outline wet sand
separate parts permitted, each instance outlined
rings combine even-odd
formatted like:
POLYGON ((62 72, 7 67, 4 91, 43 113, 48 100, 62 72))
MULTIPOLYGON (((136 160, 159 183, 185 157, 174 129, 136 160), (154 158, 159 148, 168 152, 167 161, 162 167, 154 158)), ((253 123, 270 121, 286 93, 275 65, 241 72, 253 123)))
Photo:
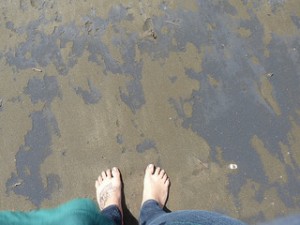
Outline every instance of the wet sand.
POLYGON ((300 39, 300 5, 297 0, 256 2, 235 0, 214 1, 94 1, 63 1, 22 0, 0 3, 0 144, 0 209, 28 210, 44 207, 52 207, 76 197, 95 198, 94 180, 102 170, 114 166, 120 167, 125 186, 126 204, 133 216, 137 219, 141 200, 143 175, 146 165, 151 162, 165 168, 172 181, 170 197, 167 205, 170 210, 189 209, 213 210, 227 214, 252 224, 299 211, 300 207, 300 39))

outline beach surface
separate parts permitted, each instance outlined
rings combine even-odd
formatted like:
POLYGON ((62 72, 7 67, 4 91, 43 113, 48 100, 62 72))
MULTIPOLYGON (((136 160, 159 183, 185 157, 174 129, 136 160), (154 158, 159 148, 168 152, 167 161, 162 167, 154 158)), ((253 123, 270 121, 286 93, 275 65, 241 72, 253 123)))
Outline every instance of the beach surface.
POLYGON ((0 210, 30 210, 55 206, 73 198, 84 197, 95 199, 94 181, 102 170, 116 166, 121 169, 127 208, 125 215, 128 224, 136 224, 140 207, 144 170, 149 162, 165 168, 171 180, 171 190, 167 207, 171 210, 192 209, 211 210, 227 214, 251 224, 298 212, 300 208, 300 7, 299 0, 280 0, 258 1, 234 0, 189 1, 175 0, 136 0, 110 1, 88 0, 83 1, 25 0, 12 1, 4 0, 0 4, 0 210))

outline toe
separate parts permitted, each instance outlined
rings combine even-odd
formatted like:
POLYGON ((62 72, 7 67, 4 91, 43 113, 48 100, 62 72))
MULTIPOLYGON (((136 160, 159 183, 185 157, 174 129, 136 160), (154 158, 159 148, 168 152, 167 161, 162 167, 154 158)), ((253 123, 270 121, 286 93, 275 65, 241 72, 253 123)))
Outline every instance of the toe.
POLYGON ((101 175, 103 180, 104 179, 107 177, 107 176, 105 171, 102 171, 101 175))
POLYGON ((159 174, 159 175, 162 179, 165 174, 165 171, 162 169, 159 174))
POLYGON ((98 181, 100 185, 103 180, 101 175, 99 175, 98 180, 98 181))
POLYGON ((170 181, 168 177, 165 182, 165 183, 168 187, 170 185, 170 181))
POLYGON ((98 180, 96 180, 95 183, 95 188, 98 188, 99 184, 98 180))
POLYGON ((167 179, 168 178, 166 173, 164 173, 162 177, 162 180, 165 182, 167 179))
POLYGON ((146 174, 148 175, 152 175, 154 171, 154 165, 153 164, 149 164, 146 169, 146 174))
POLYGON ((108 178, 109 178, 113 177, 111 175, 111 170, 109 169, 107 169, 106 172, 108 178))
POLYGON ((118 178, 120 177, 120 173, 118 168, 114 167, 112 169, 112 176, 118 178))
POLYGON ((158 176, 161 170, 160 166, 159 168, 158 166, 155 170, 155 175, 157 175, 158 176))

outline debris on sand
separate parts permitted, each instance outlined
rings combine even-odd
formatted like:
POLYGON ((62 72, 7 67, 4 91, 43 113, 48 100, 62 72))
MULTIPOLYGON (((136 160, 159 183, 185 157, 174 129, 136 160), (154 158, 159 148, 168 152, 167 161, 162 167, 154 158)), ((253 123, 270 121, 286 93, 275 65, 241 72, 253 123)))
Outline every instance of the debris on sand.
POLYGON ((237 164, 229 164, 228 168, 232 170, 234 170, 238 169, 238 168, 237 164))
POLYGON ((144 22, 143 29, 144 33, 143 31, 142 38, 149 37, 154 38, 152 39, 157 39, 157 35, 154 29, 154 26, 151 18, 147 17, 144 22))
POLYGON ((22 182, 18 182, 12 185, 13 188, 20 186, 21 184, 22 186, 22 182))
POLYGON ((36 68, 32 68, 33 71, 38 72, 42 72, 42 69, 36 68))
POLYGON ((207 170, 209 168, 208 163, 205 163, 198 159, 198 160, 202 166, 206 168, 207 170))
POLYGON ((143 29, 143 33, 141 34, 141 38, 149 38, 157 39, 157 33, 155 32, 154 25, 152 19, 149 15, 149 13, 144 10, 152 6, 151 5, 151 4, 146 7, 145 7, 143 2, 140 1, 139 3, 140 15, 143 16, 144 20, 143 29))
POLYGON ((151 29, 150 29, 146 31, 142 34, 142 38, 148 37, 152 37, 153 39, 157 39, 157 35, 155 31, 151 29))
POLYGON ((201 165, 207 169, 209 169, 209 167, 208 163, 204 162, 197 157, 195 155, 194 157, 201 165))

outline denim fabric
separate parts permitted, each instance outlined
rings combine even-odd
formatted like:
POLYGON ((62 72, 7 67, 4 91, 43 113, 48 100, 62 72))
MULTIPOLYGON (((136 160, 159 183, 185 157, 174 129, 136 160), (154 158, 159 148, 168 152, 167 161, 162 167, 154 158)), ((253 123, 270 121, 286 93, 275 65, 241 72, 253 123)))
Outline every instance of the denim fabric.
POLYGON ((151 224, 154 219, 155 221, 155 219, 165 215, 166 213, 166 212, 162 210, 157 202, 153 200, 147 200, 142 206, 140 212, 139 224, 142 225, 147 225, 151 224))
POLYGON ((246 224, 240 221, 218 213, 205 211, 193 210, 185 210, 173 212, 168 213, 161 209, 159 205, 156 201, 152 200, 147 200, 143 205, 141 209, 140 216, 140 225, 244 225, 246 224))
POLYGON ((117 206, 113 205, 107 207, 101 211, 101 214, 105 216, 111 220, 114 221, 115 225, 122 225, 122 215, 120 211, 117 206))
POLYGON ((267 223, 260 224, 263 225, 300 225, 300 214, 298 215, 292 215, 287 217, 281 218, 279 218, 271 222, 267 223))

